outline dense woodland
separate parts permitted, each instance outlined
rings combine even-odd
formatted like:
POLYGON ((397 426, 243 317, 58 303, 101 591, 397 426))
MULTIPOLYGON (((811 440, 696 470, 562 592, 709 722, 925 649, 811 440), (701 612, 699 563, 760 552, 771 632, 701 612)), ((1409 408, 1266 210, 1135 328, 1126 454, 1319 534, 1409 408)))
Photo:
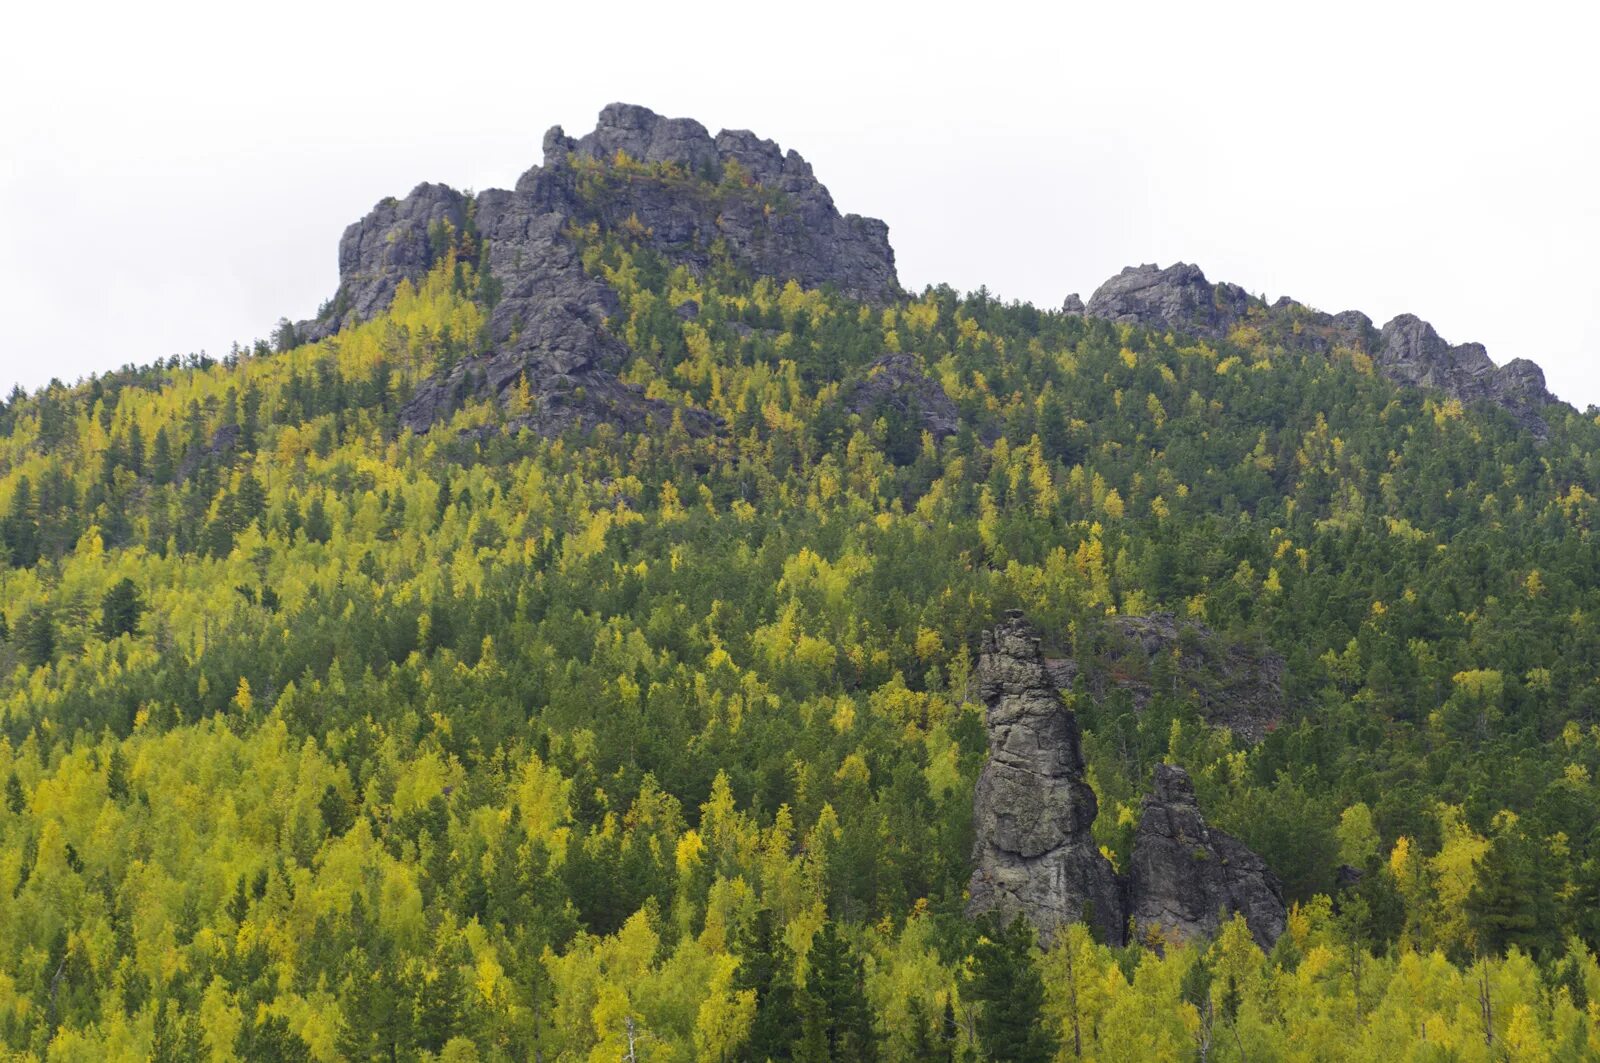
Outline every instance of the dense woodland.
POLYGON ((620 233, 572 233, 620 295, 630 383, 720 417, 722 432, 622 434, 603 424, 555 441, 499 429, 533 399, 473 404, 424 436, 396 430, 396 413, 420 379, 476 352, 491 285, 456 251, 381 316, 322 342, 171 361, 10 397, 0 419, 0 1039, 12 1058, 44 1060, 1273 1060, 1580 1060, 1600 1055, 1600 553, 1600 426, 1557 406, 1542 444, 1497 412, 1394 388, 1358 353, 1306 354, 1251 326, 1215 346, 936 288, 884 310, 721 268, 697 278, 620 233), (1263 854, 1295 903, 1288 934, 1265 956, 1237 921, 1209 948, 1108 947, 1077 926, 1041 950, 1029 928, 965 919, 973 785, 986 753, 981 708, 967 694, 978 634, 1007 608, 1023 608, 1061 654, 1076 652, 1111 614, 1168 610, 1286 656, 1289 714, 1255 747, 1205 724, 1187 699, 1071 696, 1101 808, 1095 830, 1113 861, 1124 861, 1155 762, 1189 768, 1208 818, 1263 854), (891 351, 911 352, 961 410, 961 431, 935 440, 912 408, 848 413, 841 391, 891 351))

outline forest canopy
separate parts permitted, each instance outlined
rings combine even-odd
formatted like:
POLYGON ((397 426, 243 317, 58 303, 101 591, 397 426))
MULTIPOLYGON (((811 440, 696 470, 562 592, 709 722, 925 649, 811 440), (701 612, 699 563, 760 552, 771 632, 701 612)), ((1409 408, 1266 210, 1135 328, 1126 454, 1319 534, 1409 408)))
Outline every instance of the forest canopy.
POLYGON ((485 284, 453 250, 383 314, 316 343, 133 368, 9 398, 0 416, 0 1042, 17 1059, 1140 1059, 1586 1059, 1600 1051, 1600 674, 1600 561, 1591 538, 1600 487, 1600 426, 1557 408, 1541 444, 1503 413, 1395 387, 1358 352, 1293 352, 1247 328, 1216 344, 934 288, 884 308, 723 268, 697 276, 620 233, 582 233, 584 263, 619 295, 614 329, 635 354, 623 376, 650 397, 714 415, 719 431, 626 432, 598 422, 553 439, 503 428, 536 399, 514 384, 503 403, 474 400, 423 436, 399 428, 397 413, 421 380, 477 351, 485 284), (1125 861, 1154 764, 1186 766, 1210 820, 1252 846, 1285 881, 1290 931, 1264 956, 1238 921, 1203 948, 1110 947, 1076 926, 1042 950, 1027 926, 966 919, 973 786, 986 754, 981 708, 968 691, 979 634, 1009 607, 1024 610, 1057 653, 1088 661, 1109 617, 1167 611, 1285 658, 1285 710, 1252 745, 1155 680, 1148 704, 1070 689, 1100 810, 1094 833, 1115 865, 1125 861), (890 353, 908 354, 958 411, 955 432, 931 431, 914 403, 847 403, 890 353))

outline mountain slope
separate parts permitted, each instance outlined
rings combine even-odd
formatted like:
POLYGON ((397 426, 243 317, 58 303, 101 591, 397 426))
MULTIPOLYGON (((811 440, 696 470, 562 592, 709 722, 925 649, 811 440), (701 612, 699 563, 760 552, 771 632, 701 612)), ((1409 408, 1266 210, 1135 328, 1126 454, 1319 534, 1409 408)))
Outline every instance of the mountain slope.
MULTIPOLYGON (((1007 986, 1042 978, 1042 1029, 1096 1058, 1171 1058, 1212 1023, 1252 1059, 1316 1043, 1332 1058, 1392 1058, 1398 1044, 1481 1052, 1484 992, 1496 1043, 1582 1052, 1596 1031, 1599 767, 1600 560, 1594 551, 1600 427, 1561 404, 1540 407, 1543 440, 1500 407, 1394 383, 1363 351, 1294 341, 1293 319, 1268 309, 1215 334, 896 288, 889 250, 801 276, 818 255, 701 237, 717 195, 755 225, 769 183, 728 182, 726 135, 608 108, 622 140, 573 140, 517 191, 466 199, 430 186, 358 223, 340 292, 309 343, 129 370, 7 401, 0 419, 0 1039, 24 1058, 620 1058, 632 1041, 664 1059, 848 1056, 869 1042, 895 1060, 1006 1045, 1007 986), (1091 838, 1125 871, 1158 762, 1187 768, 1206 821, 1260 855, 1296 908, 1266 960, 1244 922, 1224 923, 1210 948, 1123 951, 1070 926, 1042 956, 965 917, 985 721, 969 685, 982 633, 1014 607, 1042 632, 1047 661, 1069 657, 1085 775, 1099 798, 1091 838), (1281 662, 1281 704, 1246 735, 1223 729, 1233 677, 1208 671, 1243 658, 1281 662), (1160 610, 1217 643, 1135 655, 1105 648, 1160 610), (570 185, 605 204, 534 208, 570 185), (670 169, 680 158, 724 161, 723 176, 670 169)), ((841 218, 857 249, 880 247, 881 228, 841 218)))

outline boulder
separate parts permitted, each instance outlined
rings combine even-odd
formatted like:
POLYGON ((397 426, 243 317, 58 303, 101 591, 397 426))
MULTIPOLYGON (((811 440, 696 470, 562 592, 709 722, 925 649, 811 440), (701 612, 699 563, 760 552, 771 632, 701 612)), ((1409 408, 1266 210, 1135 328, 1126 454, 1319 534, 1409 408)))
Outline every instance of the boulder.
POLYGON ((1098 288, 1087 303, 1086 314, 1120 323, 1187 332, 1211 339, 1220 339, 1243 317, 1252 303, 1243 289, 1231 284, 1212 285, 1197 266, 1180 262, 1164 269, 1152 264, 1125 268, 1098 288))
POLYGON ((891 353, 876 359, 859 379, 847 384, 843 391, 844 405, 850 412, 867 416, 876 416, 891 410, 914 420, 924 430, 939 438, 955 434, 959 427, 959 412, 941 384, 926 373, 915 356, 907 353, 891 353))

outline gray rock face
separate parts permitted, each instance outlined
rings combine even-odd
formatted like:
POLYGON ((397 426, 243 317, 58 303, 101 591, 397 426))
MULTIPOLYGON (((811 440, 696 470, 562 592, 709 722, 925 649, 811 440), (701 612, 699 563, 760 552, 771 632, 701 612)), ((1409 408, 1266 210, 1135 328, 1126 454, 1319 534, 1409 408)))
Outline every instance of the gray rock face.
POLYGON ((458 234, 464 228, 467 205, 466 196, 442 184, 422 183, 403 199, 385 198, 362 220, 348 226, 339 244, 340 287, 334 299, 318 320, 301 326, 300 333, 312 341, 336 332, 345 325, 362 321, 387 309, 401 280, 417 281, 426 275, 438 256, 434 235, 445 222, 458 234))
POLYGON ((1191 702, 1212 726, 1225 726, 1246 742, 1257 743, 1283 718, 1286 708, 1283 686, 1285 659, 1269 647, 1226 643, 1203 624, 1178 618, 1170 612, 1145 615, 1120 615, 1108 618, 1103 627, 1079 637, 1085 660, 1066 658, 1045 661, 1051 680, 1061 689, 1071 688, 1081 675, 1089 695, 1101 701, 1116 691, 1128 691, 1136 710, 1142 712, 1158 693, 1191 702))
POLYGON ((895 353, 881 356, 869 366, 864 377, 845 388, 844 406, 853 413, 867 415, 893 408, 906 417, 914 417, 924 430, 939 438, 955 434, 959 427, 959 415, 955 405, 938 382, 925 373, 915 356, 907 353, 895 353))
MULTIPOLYGON (((839 212, 805 160, 745 131, 725 131, 714 138, 694 120, 663 118, 642 107, 614 104, 604 108, 594 131, 574 140, 556 126, 544 138, 545 163, 524 173, 513 190, 488 190, 473 202, 443 185, 422 185, 404 200, 386 200, 347 231, 340 251, 341 287, 321 318, 298 329, 317 339, 385 310, 400 280, 423 277, 439 256, 434 231, 447 220, 458 235, 471 223, 486 248, 480 263, 501 287, 488 323, 487 350, 422 383, 400 416, 403 424, 420 433, 451 414, 470 397, 505 397, 526 381, 534 406, 513 423, 548 435, 604 421, 625 430, 669 424, 676 411, 622 384, 616 377, 630 353, 605 327, 619 308, 609 286, 585 273, 570 230, 593 224, 606 231, 623 229, 673 263, 703 272, 711 268, 713 243, 749 273, 813 287, 832 285, 849 298, 884 302, 901 294, 884 223, 839 212)), ((715 427, 707 416, 683 413, 685 430, 702 433, 715 427)))
POLYGON ((1157 944, 1186 942, 1213 937, 1234 912, 1243 915, 1258 945, 1268 951, 1286 928, 1286 912, 1279 880, 1256 854, 1222 830, 1208 827, 1200 813, 1190 778, 1181 768, 1163 764, 1156 767, 1154 792, 1146 798, 1130 864, 1129 912, 1134 935, 1157 944))
POLYGON ((1063 302, 1062 313, 1069 316, 1084 317, 1086 312, 1085 304, 1077 292, 1068 295, 1063 302))
POLYGON ((985 709, 990 755, 975 788, 974 870, 969 885, 969 915, 998 911, 1005 920, 1020 914, 1029 919, 1047 942, 1060 924, 1088 920, 1106 942, 1122 944, 1128 931, 1159 945, 1212 936, 1233 912, 1242 913, 1260 947, 1268 950, 1284 930, 1286 916, 1280 883, 1257 854, 1224 832, 1205 825, 1188 775, 1180 768, 1158 765, 1153 793, 1145 799, 1126 879, 1117 876, 1090 833, 1098 809, 1095 794, 1087 784, 1077 719, 1064 703, 1040 653, 1038 634, 1019 612, 1013 611, 984 639, 973 683, 985 709))
POLYGON ((1544 376, 1536 364, 1519 358, 1500 368, 1494 364, 1481 344, 1469 343, 1452 346, 1442 339, 1430 324, 1408 313, 1395 318, 1384 326, 1375 345, 1374 364, 1383 374, 1399 382, 1442 392, 1464 402, 1489 401, 1509 410, 1528 427, 1542 431, 1544 427, 1537 411, 1557 400, 1546 390, 1544 376))
POLYGON ((975 869, 970 882, 969 913, 997 910, 1006 920, 1023 913, 1047 939, 1057 925, 1089 918, 1108 941, 1121 942, 1124 930, 1122 889, 1113 870, 1090 834, 1097 810, 1096 796, 1085 780, 1078 724, 1046 674, 1035 631, 1014 611, 985 637, 974 681, 985 706, 990 755, 975 787, 975 869))
POLYGON ((1086 315, 1122 323, 1180 330, 1213 339, 1222 338, 1245 314, 1253 301, 1242 288, 1229 284, 1212 285, 1197 266, 1180 262, 1163 270, 1152 263, 1126 269, 1097 288, 1087 304, 1086 315))
POLYGON ((1323 352, 1339 347, 1371 355, 1377 371, 1398 383, 1438 391, 1464 402, 1490 402, 1507 410, 1529 431, 1541 437, 1548 431, 1539 411, 1558 400, 1547 391, 1541 370, 1521 358, 1497 369, 1480 344, 1449 345, 1425 322, 1412 315, 1400 315, 1377 332, 1368 317, 1353 310, 1331 316, 1284 297, 1270 306, 1233 284, 1211 284, 1197 266, 1179 262, 1165 269, 1150 264, 1127 268, 1103 284, 1090 299, 1085 314, 1115 322, 1183 332, 1212 341, 1224 339, 1235 326, 1248 325, 1287 348, 1323 352))

